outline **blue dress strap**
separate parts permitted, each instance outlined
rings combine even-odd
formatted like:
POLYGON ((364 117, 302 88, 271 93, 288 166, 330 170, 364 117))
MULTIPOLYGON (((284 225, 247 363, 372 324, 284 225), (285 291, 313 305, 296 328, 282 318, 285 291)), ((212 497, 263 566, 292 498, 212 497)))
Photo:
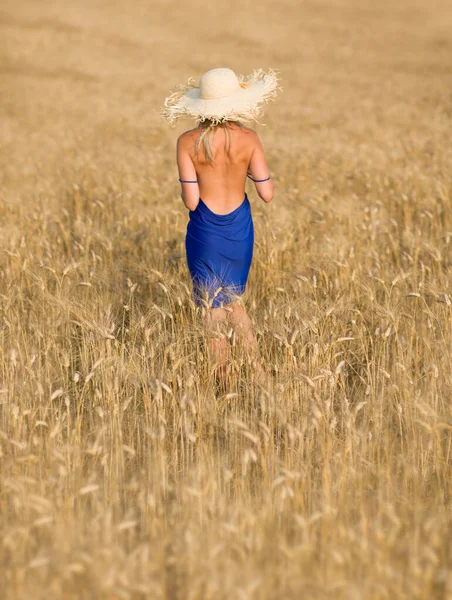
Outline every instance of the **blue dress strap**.
POLYGON ((260 180, 255 180, 251 175, 247 173, 247 177, 251 179, 252 181, 256 183, 259 182, 265 182, 271 179, 270 175, 268 178, 260 180))
POLYGON ((198 181, 197 180, 193 181, 187 180, 183 180, 179 178, 179 181, 182 183, 198 183, 198 181))

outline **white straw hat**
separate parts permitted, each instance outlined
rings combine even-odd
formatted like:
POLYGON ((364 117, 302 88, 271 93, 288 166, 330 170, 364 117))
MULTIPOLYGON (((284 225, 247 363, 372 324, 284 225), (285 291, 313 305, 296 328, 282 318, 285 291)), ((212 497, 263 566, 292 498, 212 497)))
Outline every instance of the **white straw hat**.
POLYGON ((262 104, 275 99, 279 88, 276 73, 271 69, 267 74, 261 69, 254 71, 249 77, 237 76, 230 68, 217 68, 208 71, 201 76, 198 87, 192 78, 167 98, 161 111, 162 116, 173 125, 180 117, 194 117, 198 123, 208 119, 216 123, 220 123, 230 120, 249 121, 258 119, 262 113, 262 104))

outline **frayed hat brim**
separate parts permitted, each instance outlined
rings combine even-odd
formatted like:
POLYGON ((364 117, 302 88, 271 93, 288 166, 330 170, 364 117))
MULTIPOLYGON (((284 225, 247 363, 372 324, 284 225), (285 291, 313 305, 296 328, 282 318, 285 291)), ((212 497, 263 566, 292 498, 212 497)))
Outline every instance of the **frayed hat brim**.
POLYGON ((198 123, 209 120, 216 124, 231 120, 242 121, 257 121, 262 115, 262 105, 275 99, 279 89, 277 73, 272 70, 266 73, 261 69, 255 71, 248 77, 239 76, 240 89, 227 97, 208 100, 200 98, 200 89, 195 84, 193 79, 189 80, 186 85, 181 87, 167 98, 161 111, 161 115, 172 125, 180 118, 189 117, 194 118, 198 123))

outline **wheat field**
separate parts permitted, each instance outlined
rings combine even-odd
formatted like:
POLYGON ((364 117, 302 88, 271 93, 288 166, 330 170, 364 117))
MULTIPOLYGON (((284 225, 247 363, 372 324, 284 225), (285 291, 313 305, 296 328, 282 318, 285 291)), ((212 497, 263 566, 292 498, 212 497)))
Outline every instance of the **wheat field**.
POLYGON ((0 7, 0 206, 2 222, 0 233, 0 581, 2 599, 167 600, 452 599, 452 222, 451 207, 452 5, 445 1, 300 0, 215 2, 162 0, 77 0, 73 2, 18 0, 0 7), (180 199, 175 162, 175 139, 191 122, 170 129, 158 116, 164 98, 174 86, 219 65, 246 74, 259 67, 279 69, 283 94, 265 110, 264 126, 257 125, 277 188, 274 202, 267 206, 248 188, 256 231, 255 253, 244 301, 255 328, 268 382, 259 387, 241 340, 228 330, 232 374, 227 389, 219 389, 206 353, 205 314, 192 304, 183 244, 188 215, 180 199))

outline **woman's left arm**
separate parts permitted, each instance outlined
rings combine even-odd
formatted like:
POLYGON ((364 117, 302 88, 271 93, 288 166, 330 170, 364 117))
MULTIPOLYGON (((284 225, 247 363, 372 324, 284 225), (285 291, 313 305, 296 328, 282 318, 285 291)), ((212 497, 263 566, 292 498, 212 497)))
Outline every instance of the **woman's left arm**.
POLYGON ((186 207, 191 211, 195 210, 199 202, 199 184, 198 186, 196 171, 188 149, 189 149, 191 142, 190 137, 186 134, 182 134, 177 141, 177 162, 179 173, 179 180, 181 183, 181 197, 186 207))

